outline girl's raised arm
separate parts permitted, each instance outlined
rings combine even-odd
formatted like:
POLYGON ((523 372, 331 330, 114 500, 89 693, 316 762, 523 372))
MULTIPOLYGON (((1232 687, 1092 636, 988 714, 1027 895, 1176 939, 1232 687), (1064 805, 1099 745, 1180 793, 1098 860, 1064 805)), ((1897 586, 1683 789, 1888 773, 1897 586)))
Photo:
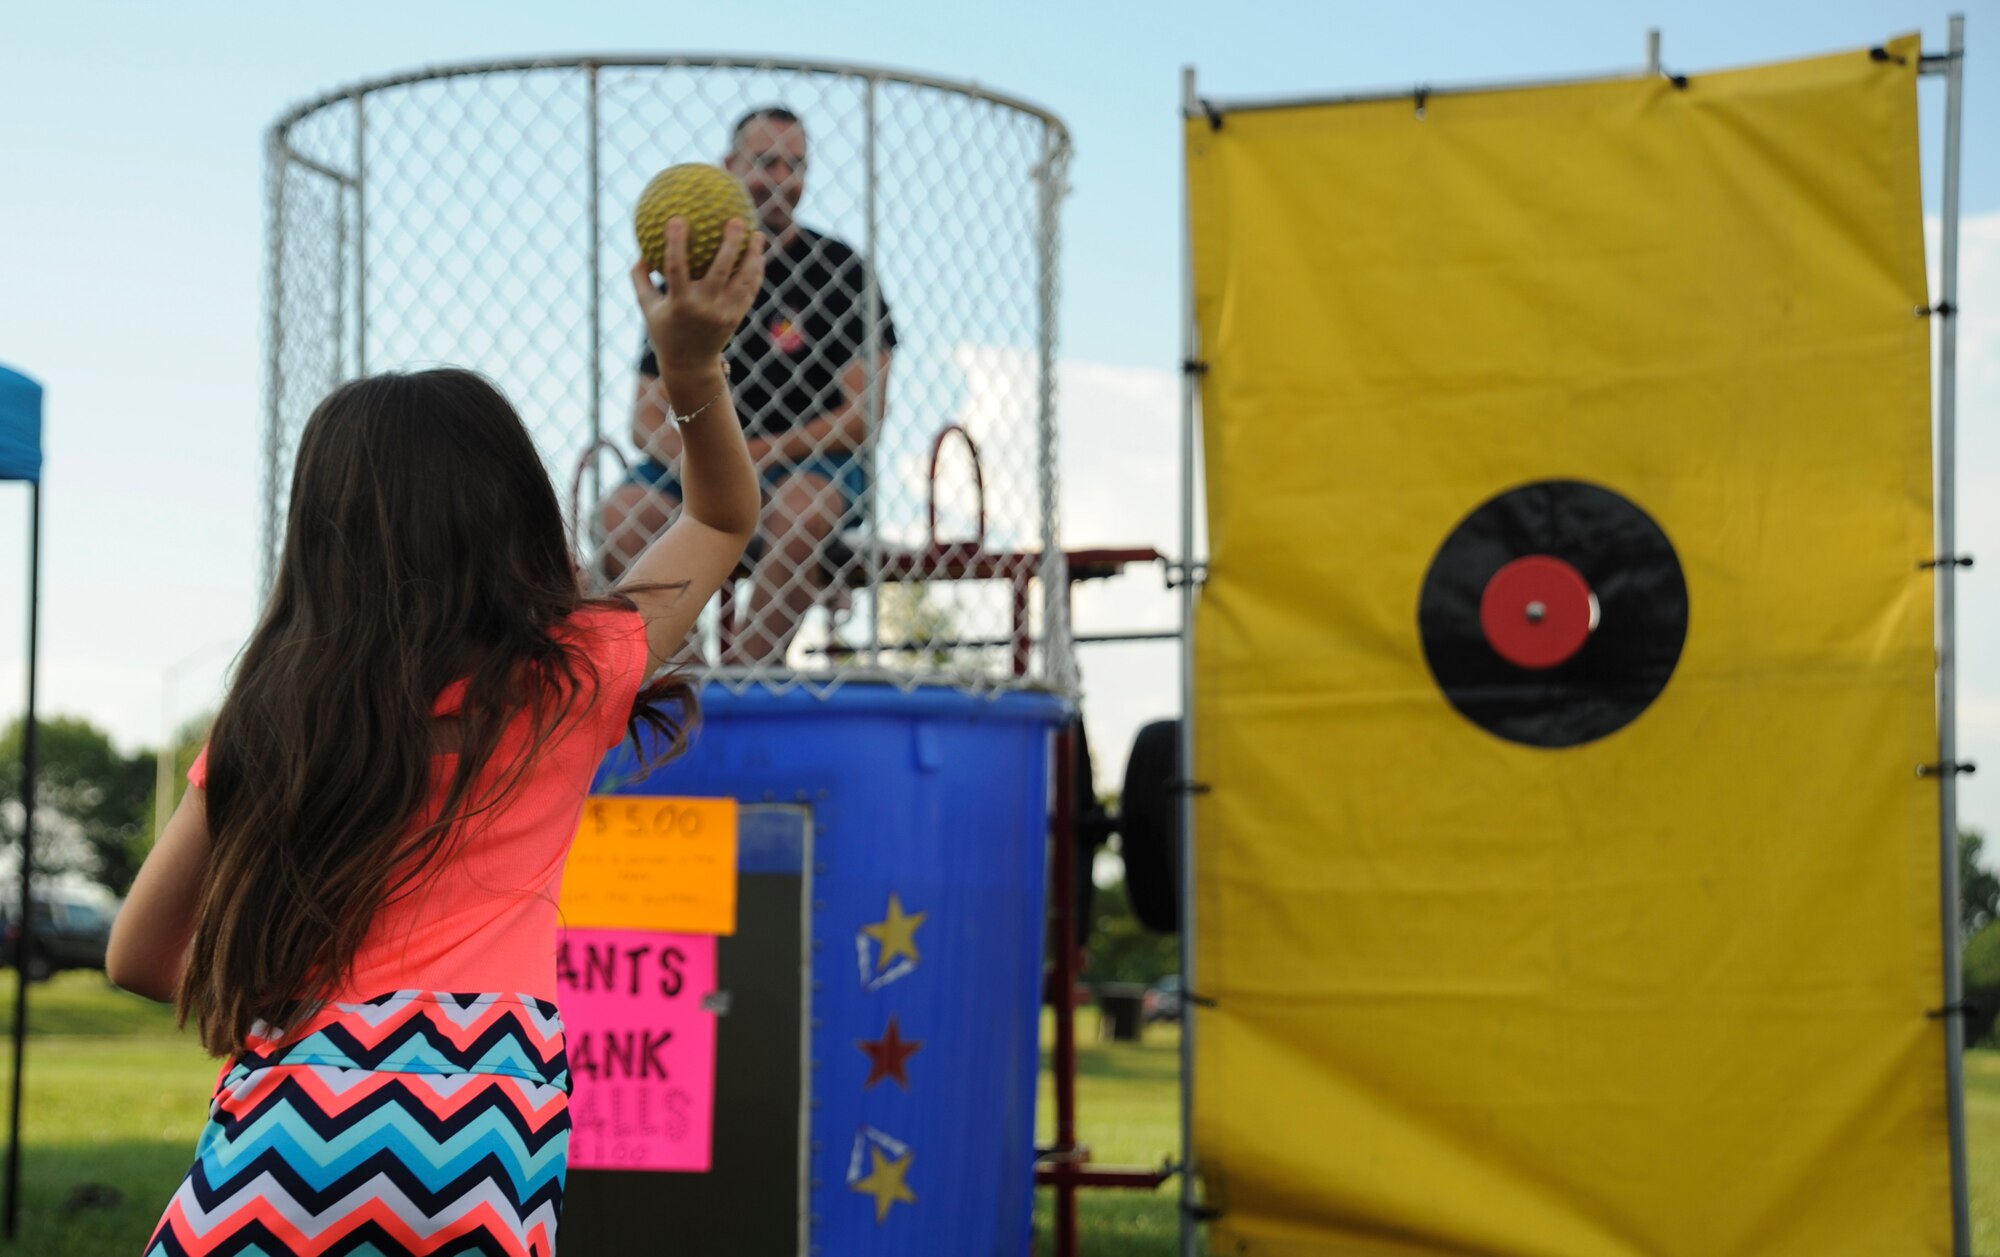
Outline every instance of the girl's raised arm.
POLYGON ((729 221, 714 262, 699 280, 687 274, 685 221, 676 217, 666 227, 667 294, 658 292, 643 261, 633 268, 632 281, 661 370, 661 382, 674 413, 681 416, 683 509, 673 525, 632 562, 615 589, 633 599, 647 623, 649 665, 657 669, 676 656, 704 605, 735 568, 757 527, 761 504, 757 477, 730 396, 723 352, 759 290, 763 278, 764 238, 737 219, 729 221))

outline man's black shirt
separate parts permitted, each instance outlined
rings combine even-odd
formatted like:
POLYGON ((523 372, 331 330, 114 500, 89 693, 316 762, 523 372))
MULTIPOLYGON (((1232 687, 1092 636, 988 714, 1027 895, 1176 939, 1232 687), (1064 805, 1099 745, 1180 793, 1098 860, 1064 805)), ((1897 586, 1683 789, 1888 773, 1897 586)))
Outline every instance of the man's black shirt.
MULTIPOLYGON (((866 262, 843 241, 800 228, 790 246, 767 253, 763 286, 728 349, 735 405, 747 435, 774 435, 819 417, 843 401, 839 375, 848 364, 864 359, 868 348, 866 262)), ((896 345, 896 332, 885 299, 880 301, 880 348, 885 352, 896 345)), ((642 374, 658 375, 657 361, 649 344, 638 366, 642 374)))

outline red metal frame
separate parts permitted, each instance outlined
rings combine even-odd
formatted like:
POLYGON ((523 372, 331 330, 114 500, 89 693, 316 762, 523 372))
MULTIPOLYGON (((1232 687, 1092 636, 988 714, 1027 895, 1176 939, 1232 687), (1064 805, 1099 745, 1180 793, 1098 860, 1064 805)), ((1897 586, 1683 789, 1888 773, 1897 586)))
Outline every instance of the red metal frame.
POLYGON ((946 439, 954 433, 962 437, 970 456, 978 509, 975 542, 983 547, 986 531, 986 508, 982 469, 977 445, 967 430, 961 425, 953 423, 941 429, 933 443, 929 465, 927 505, 928 535, 932 546, 937 546, 937 515, 936 494, 939 461, 946 439))
POLYGON ((1055 1010, 1054 1089, 1056 1129, 1054 1145, 1038 1151, 1036 1185, 1055 1188, 1054 1246, 1056 1257, 1074 1257, 1078 1253, 1077 1192, 1086 1187, 1153 1190, 1172 1176, 1171 1168, 1090 1167, 1091 1149, 1077 1141, 1075 1078, 1077 1066, 1073 995, 1078 975, 1075 910, 1075 837, 1078 812, 1076 771, 1076 732, 1073 724, 1058 735, 1055 753, 1055 789, 1052 867, 1054 910, 1050 933, 1053 953, 1047 987, 1055 1010))
MULTIPOLYGON (((1018 677, 1027 675, 1033 641, 1029 623, 1031 589, 1040 571, 1042 555, 1039 551, 986 551, 978 541, 933 542, 922 550, 883 552, 877 569, 883 576, 904 580, 1006 580, 1011 587, 1010 630, 1012 646, 1011 673, 1018 677)), ((1096 548, 1065 551, 1071 583, 1114 576, 1128 564, 1158 562, 1162 556, 1150 547, 1096 548)), ((728 581, 720 591, 721 640, 725 648, 734 636, 733 613, 735 594, 728 581)), ((864 586, 868 575, 867 564, 849 564, 846 570, 850 587, 864 586)))
POLYGON ((1041 1155, 1036 1182, 1056 1187, 1054 1230, 1056 1252, 1064 1257, 1077 1251, 1076 1185, 1069 1175, 1086 1161, 1090 1152, 1077 1143, 1075 1123, 1076 1048, 1074 1014, 1078 951, 1076 946, 1074 833, 1077 814, 1075 792, 1075 733, 1072 725, 1057 735, 1055 753, 1054 843, 1051 857, 1055 908, 1052 930, 1052 981, 1047 984, 1056 1010, 1054 1091, 1056 1128, 1054 1146, 1041 1155))

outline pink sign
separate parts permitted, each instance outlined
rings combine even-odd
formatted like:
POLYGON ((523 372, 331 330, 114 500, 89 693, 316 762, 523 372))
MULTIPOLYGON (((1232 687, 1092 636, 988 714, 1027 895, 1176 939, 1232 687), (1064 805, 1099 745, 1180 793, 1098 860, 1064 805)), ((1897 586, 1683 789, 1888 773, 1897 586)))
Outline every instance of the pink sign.
POLYGON ((702 1003, 716 988, 716 936, 621 930, 569 929, 559 941, 558 979, 572 1087, 570 1109, 573 1125, 568 1163, 574 1168, 705 1172, 710 1168, 717 1018, 702 1003))

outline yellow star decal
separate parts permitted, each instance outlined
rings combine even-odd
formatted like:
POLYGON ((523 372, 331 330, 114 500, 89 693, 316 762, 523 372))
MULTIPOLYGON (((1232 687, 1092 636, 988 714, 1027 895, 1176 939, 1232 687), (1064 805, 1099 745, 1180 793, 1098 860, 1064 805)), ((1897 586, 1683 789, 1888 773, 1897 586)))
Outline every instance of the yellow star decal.
POLYGON ((904 1181, 914 1156, 913 1151, 906 1151, 902 1157, 891 1159, 878 1147, 871 1147, 872 1170, 869 1175, 851 1184, 853 1190, 873 1197, 875 1201, 877 1225, 883 1223, 894 1203, 898 1202, 915 1204, 918 1199, 904 1181))
POLYGON ((862 933, 876 940, 881 947, 877 960, 877 972, 887 969, 898 957, 907 956, 913 963, 922 959, 914 941, 915 932, 927 918, 927 912, 905 914, 897 894, 891 893, 885 920, 862 926, 862 933))

